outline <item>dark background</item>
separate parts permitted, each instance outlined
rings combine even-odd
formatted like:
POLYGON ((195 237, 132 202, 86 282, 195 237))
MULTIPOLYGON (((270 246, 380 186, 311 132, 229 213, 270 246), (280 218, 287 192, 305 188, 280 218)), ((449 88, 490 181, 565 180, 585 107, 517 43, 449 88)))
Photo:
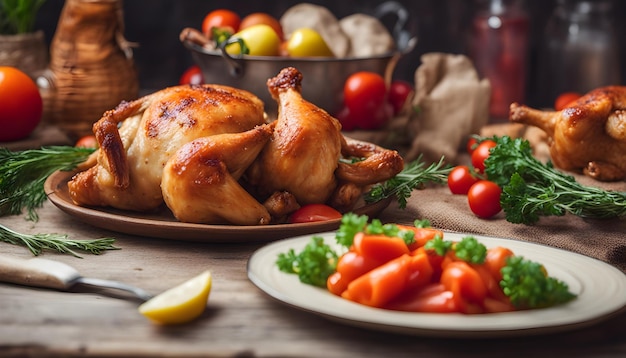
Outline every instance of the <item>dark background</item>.
MULTIPOLYGON (((123 2, 127 40, 138 44, 134 51, 136 65, 138 69, 141 89, 151 90, 177 84, 181 74, 193 63, 191 57, 178 38, 180 32, 185 26, 200 29, 203 18, 210 11, 219 8, 229 8, 244 16, 253 12, 266 12, 278 18, 287 9, 300 1, 290 0, 236 1, 182 0, 127 0, 123 2)), ((429 52, 441 52, 466 54, 470 20, 475 9, 475 1, 467 0, 400 0, 410 13, 409 31, 418 37, 417 47, 409 54, 402 58, 393 76, 412 81, 414 73, 420 62, 420 55, 429 52)), ((555 5, 555 0, 525 0, 525 6, 530 16, 531 26, 527 95, 529 105, 541 100, 533 96, 541 82, 536 73, 537 48, 545 29, 546 23, 555 5)), ((358 12, 370 13, 382 1, 362 0, 337 0, 333 1, 309 1, 327 7, 339 18, 358 12)), ((39 14, 36 28, 44 31, 49 45, 65 0, 47 0, 39 14)), ((623 20, 626 13, 626 1, 614 1, 615 26, 619 37, 622 60, 626 51, 626 24, 623 20)), ((625 84, 626 70, 625 61, 621 61, 622 77, 619 81, 625 84)))

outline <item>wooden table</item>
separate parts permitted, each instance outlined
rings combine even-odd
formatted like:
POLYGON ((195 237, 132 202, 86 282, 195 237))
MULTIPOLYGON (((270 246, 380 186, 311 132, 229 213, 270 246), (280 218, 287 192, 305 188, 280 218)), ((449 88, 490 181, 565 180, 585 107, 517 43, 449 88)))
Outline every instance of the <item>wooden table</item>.
MULTIPOLYGON (((107 292, 94 292, 83 289, 69 293, 0 283, 0 357, 98 356, 153 357, 293 357, 324 357, 481 356, 585 356, 626 357, 626 312, 592 326, 563 333, 498 339, 466 339, 436 338, 387 333, 349 326, 283 305, 269 297, 247 279, 246 264, 249 256, 263 244, 223 244, 197 243, 126 235, 91 227, 78 221, 47 202, 39 211, 40 219, 37 223, 27 222, 23 216, 1 217, 0 223, 20 232, 31 233, 67 233, 72 238, 96 238, 113 235, 120 250, 110 251, 98 256, 86 254, 80 259, 47 251, 42 257, 62 261, 76 267, 84 276, 123 281, 157 293, 178 284, 209 268, 215 277, 207 310, 201 318, 187 325, 165 327, 154 325, 137 312, 137 302, 107 292)), ((23 247, 0 243, 1 253, 26 258, 33 256, 23 247)), ((395 209, 390 207, 386 215, 392 216, 395 209)))

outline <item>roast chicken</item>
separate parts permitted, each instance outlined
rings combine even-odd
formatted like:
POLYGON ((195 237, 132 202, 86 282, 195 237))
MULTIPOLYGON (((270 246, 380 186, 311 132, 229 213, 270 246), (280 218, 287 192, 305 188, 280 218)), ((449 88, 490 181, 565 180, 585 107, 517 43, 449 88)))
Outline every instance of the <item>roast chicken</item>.
POLYGON ((596 89, 586 94, 560 111, 542 111, 515 103, 511 104, 510 113, 510 121, 535 126, 544 130, 549 138, 550 157, 555 167, 569 171, 581 171, 586 175, 601 181, 614 181, 626 179, 626 87, 616 86, 610 86, 596 89))
POLYGON ((314 203, 326 203, 344 212, 351 209, 370 185, 392 178, 404 168, 403 158, 396 152, 368 143, 345 138, 341 132, 341 126, 337 119, 301 97, 302 74, 294 68, 286 68, 266 83, 270 92, 279 105, 278 119, 267 123, 263 103, 251 93, 226 86, 211 85, 170 87, 108 111, 93 127, 100 149, 68 183, 70 196, 77 205, 92 206, 108 206, 124 210, 145 211, 159 209, 165 205, 179 221, 197 223, 249 225, 264 225, 282 221, 289 214, 303 205, 314 203))
POLYGON ((165 164, 183 145, 196 139, 217 134, 243 132, 265 123, 263 102, 251 93, 230 87, 214 85, 178 86, 165 89, 131 102, 124 102, 112 110, 105 112, 102 118, 94 124, 94 132, 100 147, 97 156, 97 163, 85 171, 78 173, 68 184, 70 195, 75 204, 89 206, 109 206, 125 210, 146 211, 156 209, 163 204, 161 181, 165 164))

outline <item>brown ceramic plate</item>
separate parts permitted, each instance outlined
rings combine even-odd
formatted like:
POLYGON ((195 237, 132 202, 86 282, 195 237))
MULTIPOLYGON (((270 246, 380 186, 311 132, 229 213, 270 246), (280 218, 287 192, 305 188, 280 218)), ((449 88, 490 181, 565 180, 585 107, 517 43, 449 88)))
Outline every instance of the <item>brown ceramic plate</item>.
MULTIPOLYGON (((318 222, 295 224, 284 224, 252 226, 213 225, 178 222, 166 207, 158 211, 141 213, 102 207, 83 207, 74 204, 69 195, 67 184, 74 172, 58 171, 48 177, 45 183, 44 188, 49 200, 58 208, 77 219, 93 226, 121 233, 143 236, 178 240, 208 242, 250 242, 271 241, 288 237, 311 234, 335 230, 340 226, 340 219, 318 222)), ((389 205, 391 199, 369 204, 357 205, 354 212, 360 215, 376 216, 389 205)))

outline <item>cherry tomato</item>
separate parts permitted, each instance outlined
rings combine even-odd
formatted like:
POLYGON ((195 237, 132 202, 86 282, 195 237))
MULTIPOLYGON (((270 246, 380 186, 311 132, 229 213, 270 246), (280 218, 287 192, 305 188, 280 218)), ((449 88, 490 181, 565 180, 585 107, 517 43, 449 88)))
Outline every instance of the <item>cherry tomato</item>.
POLYGON ((264 24, 270 26, 276 33, 281 40, 283 40, 284 36, 281 24, 277 19, 270 15, 266 13, 261 12, 257 12, 246 16, 242 19, 238 30, 242 30, 249 27, 260 24, 264 24))
POLYGON ((289 220, 290 223, 299 223, 314 222, 331 220, 335 219, 339 219, 343 216, 339 211, 329 206, 322 204, 310 204, 303 206, 290 215, 289 220))
POLYGON ((393 108, 386 98, 387 89, 383 77, 377 73, 365 71, 360 71, 349 76, 344 85, 344 105, 348 107, 351 120, 356 121, 358 128, 371 130, 382 127, 391 117, 393 113, 393 108))
POLYGON ((33 80, 25 73, 14 67, 0 66, 0 129, 0 142, 21 140, 29 136, 41 121, 43 110, 43 101, 37 86, 33 80))
POLYGON ((558 96, 555 102, 554 106, 555 110, 559 111, 563 109, 568 105, 576 100, 581 97, 581 94, 580 94, 576 92, 565 92, 558 96))
POLYGON ((388 91, 388 101, 392 104, 393 108, 394 115, 397 115, 403 108, 408 97, 413 90, 413 86, 409 83, 405 81, 399 80, 394 80, 391 84, 388 91))
POLYGON ((469 167, 464 165, 459 165, 461 166, 457 166, 451 170, 448 176, 447 183, 450 190, 453 194, 461 194, 466 195, 468 192, 470 187, 479 180, 474 174, 474 173, 469 167))
POLYGON ((181 76, 179 83, 181 85, 191 84, 196 85, 204 83, 203 75, 201 70, 198 65, 193 65, 186 70, 181 76))
POLYGON ((478 144, 478 142, 476 138, 472 137, 470 137, 467 142, 466 147, 467 153, 471 155, 476 148, 478 144))
POLYGON ((470 208, 475 215, 482 218, 491 218, 501 211, 500 199, 502 191, 500 187, 496 183, 486 180, 480 180, 471 186, 468 192, 468 201, 470 208))
POLYGON ((98 143, 96 138, 95 135, 86 135, 82 137, 76 142, 75 147, 94 148, 98 148, 98 143))
POLYGON ((498 144, 494 141, 489 139, 481 142, 472 153, 471 158, 471 162, 476 171, 480 173, 483 173, 485 169, 485 165, 484 163, 485 159, 489 156, 491 148, 495 147, 498 144))
POLYGON ((240 26, 241 20, 240 16, 236 13, 230 10, 224 9, 218 9, 208 13, 205 17, 202 24, 202 31, 207 37, 212 38, 212 28, 216 27, 222 29, 229 30, 232 34, 238 31, 240 26))

